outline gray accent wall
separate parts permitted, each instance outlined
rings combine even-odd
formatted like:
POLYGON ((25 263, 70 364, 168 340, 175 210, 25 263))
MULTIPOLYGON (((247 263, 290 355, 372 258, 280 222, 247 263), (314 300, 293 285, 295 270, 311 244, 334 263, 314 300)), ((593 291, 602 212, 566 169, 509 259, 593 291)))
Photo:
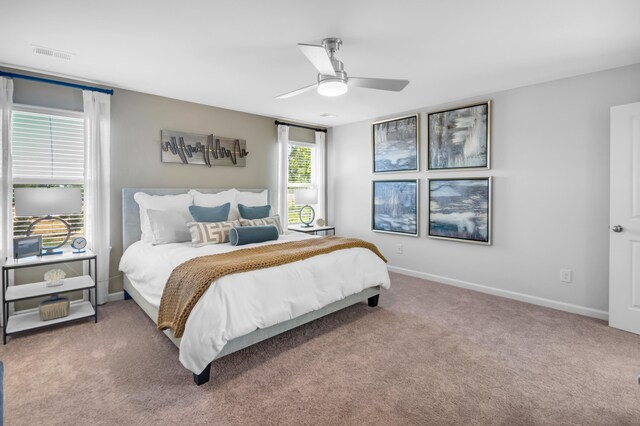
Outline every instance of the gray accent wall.
MULTIPOLYGON (((122 251, 121 191, 123 187, 202 188, 207 187, 268 188, 271 194, 277 194, 277 144, 276 131, 273 118, 208 106, 131 91, 116 89, 111 101, 111 235, 110 293, 122 291, 122 279, 118 266, 122 251), (208 134, 245 139, 249 153, 246 167, 212 167, 164 163, 160 162, 160 133, 162 129, 208 134)), ((18 103, 82 111, 82 94, 80 90, 15 79, 14 101, 18 103)), ((4 71, 23 73, 25 72, 0 67, 4 71)))
MULTIPOLYGON (((330 128, 328 140, 328 188, 329 223, 336 226, 337 234, 359 237, 375 243, 393 266, 412 274, 434 280, 605 318, 608 310, 609 176, 609 122, 610 106, 640 101, 640 64, 461 100, 441 105, 430 105, 411 111, 399 111, 394 117, 420 112, 420 172, 372 174, 371 122, 392 117, 373 117, 368 121, 330 128), (484 176, 493 175, 493 246, 482 246, 427 238, 427 210, 426 177, 484 176), (426 113, 492 99, 492 170, 475 172, 426 172, 426 113), (371 180, 394 178, 420 178, 420 237, 416 238, 371 232, 371 180), (560 268, 573 269, 573 284, 559 282, 560 268), (403 254, 396 253, 397 244, 402 244, 403 254)), ((456 84, 445 81, 436 84, 456 84)))

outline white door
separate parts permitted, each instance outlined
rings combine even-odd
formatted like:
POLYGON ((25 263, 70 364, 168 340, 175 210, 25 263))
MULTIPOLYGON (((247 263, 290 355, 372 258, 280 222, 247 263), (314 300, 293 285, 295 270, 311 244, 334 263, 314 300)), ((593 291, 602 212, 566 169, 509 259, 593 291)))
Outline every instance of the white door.
POLYGON ((609 326, 640 334, 640 102, 611 108, 610 171, 610 245, 609 310, 609 326))

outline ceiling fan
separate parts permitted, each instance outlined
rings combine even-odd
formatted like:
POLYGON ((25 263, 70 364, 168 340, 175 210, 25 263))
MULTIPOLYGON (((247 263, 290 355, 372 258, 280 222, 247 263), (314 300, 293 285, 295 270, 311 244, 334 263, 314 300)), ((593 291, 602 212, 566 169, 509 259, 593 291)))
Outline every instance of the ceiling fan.
POLYGON ((360 87, 379 90, 394 91, 398 92, 404 89, 409 82, 408 80, 354 77, 348 77, 344 69, 343 63, 334 56, 339 50, 342 44, 342 40, 338 38, 327 38, 322 41, 322 45, 317 45, 300 43, 298 46, 301 51, 318 71, 317 83, 277 96, 276 99, 283 99, 295 96, 316 88, 319 94, 325 96, 339 96, 346 93, 349 87, 360 87))

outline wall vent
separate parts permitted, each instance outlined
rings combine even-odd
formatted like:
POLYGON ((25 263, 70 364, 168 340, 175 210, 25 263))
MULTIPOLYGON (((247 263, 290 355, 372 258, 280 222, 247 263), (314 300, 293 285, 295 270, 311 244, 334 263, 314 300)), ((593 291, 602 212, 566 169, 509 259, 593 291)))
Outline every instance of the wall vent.
POLYGON ((65 60, 71 60, 74 55, 73 53, 54 49, 42 46, 32 45, 33 53, 52 57, 65 60))

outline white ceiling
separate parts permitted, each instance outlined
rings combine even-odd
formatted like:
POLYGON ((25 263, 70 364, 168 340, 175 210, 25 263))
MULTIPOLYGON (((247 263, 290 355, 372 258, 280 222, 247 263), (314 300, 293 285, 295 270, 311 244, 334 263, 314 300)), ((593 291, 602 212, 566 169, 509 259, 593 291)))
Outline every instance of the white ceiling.
POLYGON ((209 105, 330 126, 379 117, 510 88, 606 69, 640 62, 640 0, 457 0, 382 1, 342 0, 305 1, 301 0, 189 0, 185 1, 129 0, 99 1, 76 0, 4 1, 0 9, 0 65, 35 70, 209 105), (411 83, 400 93, 353 88, 342 98, 324 98, 313 91, 291 99, 275 100, 274 96, 315 82, 316 71, 295 46, 298 42, 317 43, 330 36, 343 38, 344 43, 339 56, 350 76, 410 79, 411 83), (71 62, 31 53, 33 44, 76 53, 71 62), (336 118, 321 118, 324 113, 336 114, 336 118))

